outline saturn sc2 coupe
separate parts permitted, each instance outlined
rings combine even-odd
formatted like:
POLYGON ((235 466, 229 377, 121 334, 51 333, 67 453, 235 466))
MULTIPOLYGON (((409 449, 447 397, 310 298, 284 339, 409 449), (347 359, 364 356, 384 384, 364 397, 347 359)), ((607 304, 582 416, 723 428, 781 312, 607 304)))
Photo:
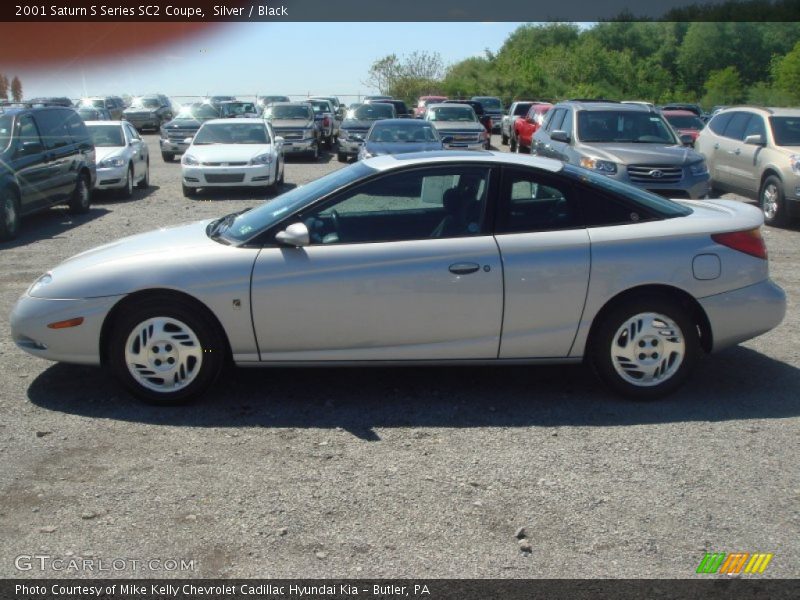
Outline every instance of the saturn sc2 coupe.
POLYGON ((107 367, 131 393, 149 402, 174 405, 209 389, 228 359, 241 366, 533 364, 587 362, 611 390, 642 400, 662 396, 682 385, 701 356, 757 336, 779 325, 785 313, 785 294, 770 278, 760 210, 744 203, 726 200, 671 201, 591 171, 543 158, 487 152, 448 151, 375 157, 343 168, 247 211, 134 236, 78 254, 37 279, 18 302, 11 316, 13 337, 19 348, 44 359, 107 367))

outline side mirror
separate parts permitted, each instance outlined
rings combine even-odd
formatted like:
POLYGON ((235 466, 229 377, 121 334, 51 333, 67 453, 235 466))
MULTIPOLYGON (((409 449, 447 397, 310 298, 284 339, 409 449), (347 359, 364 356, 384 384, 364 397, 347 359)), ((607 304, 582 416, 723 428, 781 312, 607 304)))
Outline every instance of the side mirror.
POLYGON ((554 130, 550 135, 551 140, 557 142, 569 143, 570 139, 569 135, 565 131, 559 130, 554 130))
POLYGON ((275 238, 278 243, 286 246, 299 247, 308 246, 310 243, 310 236, 307 226, 303 223, 300 222, 291 224, 284 230, 277 233, 275 238))
POLYGON ((19 154, 21 155, 28 156, 38 154, 44 151, 44 148, 41 142, 31 141, 23 142, 19 149, 19 154))
POLYGON ((744 137, 744 143, 748 145, 764 146, 766 143, 763 134, 752 134, 744 137))
POLYGON ((694 147, 694 139, 692 135, 688 134, 681 134, 680 137, 681 144, 685 146, 694 147))
POLYGON ((192 137, 188 137, 184 138, 183 143, 187 144, 191 144, 193 140, 193 135, 192 137))

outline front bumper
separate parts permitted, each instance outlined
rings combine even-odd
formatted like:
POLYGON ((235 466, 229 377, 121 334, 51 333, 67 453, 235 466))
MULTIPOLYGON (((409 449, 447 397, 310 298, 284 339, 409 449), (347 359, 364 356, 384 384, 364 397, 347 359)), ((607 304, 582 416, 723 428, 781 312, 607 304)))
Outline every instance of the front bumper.
POLYGON ((708 174, 695 176, 693 175, 684 174, 679 181, 667 183, 660 183, 655 180, 646 182, 632 181, 623 167, 612 177, 620 181, 640 188, 668 198, 701 199, 706 197, 710 191, 710 178, 708 174))
POLYGON ((735 290, 700 299, 699 302, 708 317, 712 331, 714 352, 758 336, 776 327, 784 318, 786 310, 786 298, 784 290, 767 278, 760 283, 735 290))
POLYGON ((309 139, 299 140, 284 140, 283 145, 283 152, 285 155, 302 153, 312 153, 316 140, 312 138, 309 139))
POLYGON ((96 170, 97 175, 94 188, 98 190, 119 189, 125 187, 128 168, 126 164, 120 167, 98 168, 96 170))
POLYGON ((49 360, 90 365, 100 365, 100 335, 103 323, 107 315, 113 307, 123 296, 114 296, 85 299, 44 299, 31 296, 26 293, 19 299, 10 316, 12 339, 19 348, 37 357, 49 360), (80 326, 61 329, 49 329, 47 324, 71 319, 82 316, 84 320, 80 326))
POLYGON ((364 142, 356 140, 349 139, 343 140, 340 136, 338 143, 338 152, 350 156, 357 156, 364 142))
POLYGON ((162 123, 160 118, 156 117, 148 117, 144 118, 140 117, 130 117, 124 116, 123 119, 127 121, 133 125, 137 129, 159 129, 162 123))
POLYGON ((195 166, 182 165, 182 181, 188 187, 261 187, 273 184, 275 179, 272 174, 273 166, 269 165, 261 165, 229 167, 195 166))
POLYGON ((160 138, 160 144, 161 152, 165 153, 180 154, 184 153, 188 148, 190 144, 182 142, 173 141, 168 139, 160 138))

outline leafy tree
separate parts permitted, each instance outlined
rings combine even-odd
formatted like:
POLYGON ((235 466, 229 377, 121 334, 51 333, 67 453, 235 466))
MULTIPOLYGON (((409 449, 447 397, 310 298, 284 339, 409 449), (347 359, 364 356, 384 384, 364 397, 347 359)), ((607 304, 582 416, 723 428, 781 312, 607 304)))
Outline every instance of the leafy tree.
POLYGON ((8 99, 9 82, 7 78, 4 74, 0 73, 0 99, 8 99))
POLYGON ((777 58, 773 61, 772 68, 772 72, 776 88, 785 94, 787 99, 795 103, 800 101, 800 42, 798 42, 791 51, 781 58, 777 58))
POLYGON ((18 102, 22 101, 23 95, 22 85, 21 82, 17 76, 15 76, 12 81, 10 86, 12 97, 14 102, 18 102))
POLYGON ((738 104, 744 100, 744 92, 739 73, 735 67, 731 66, 719 70, 711 72, 704 86, 705 92, 703 102, 706 106, 738 104))

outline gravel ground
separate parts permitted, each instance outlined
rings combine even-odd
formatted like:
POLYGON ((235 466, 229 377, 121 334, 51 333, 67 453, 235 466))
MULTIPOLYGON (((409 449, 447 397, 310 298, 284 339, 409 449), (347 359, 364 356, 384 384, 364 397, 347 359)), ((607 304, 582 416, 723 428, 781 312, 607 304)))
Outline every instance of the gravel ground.
MULTIPOLYGON (((171 409, 149 408, 131 399, 100 369, 42 362, 14 348, 6 317, 0 328, 0 577, 97 576, 95 571, 17 570, 19 555, 101 559, 193 559, 191 571, 142 570, 129 564, 119 576, 290 577, 566 577, 691 577, 706 551, 774 552, 766 577, 800 577, 800 472, 797 467, 800 413, 799 231, 766 229, 773 278, 789 293, 788 314, 781 328, 703 361, 687 387, 667 400, 639 405, 613 397, 583 367, 278 370, 236 370, 198 405, 171 409)), ((179 165, 162 163, 155 136, 147 136, 152 158, 152 188, 125 202, 109 196, 97 198, 89 215, 72 217, 60 207, 24 221, 20 239, 0 246, 0 312, 8 316, 17 298, 38 275, 67 257, 101 243, 159 226, 224 214, 253 205, 261 199, 246 193, 220 194, 189 201, 180 194, 179 165)), ((296 160, 286 165, 287 186, 301 184, 342 166, 328 153, 316 165, 296 160)))

